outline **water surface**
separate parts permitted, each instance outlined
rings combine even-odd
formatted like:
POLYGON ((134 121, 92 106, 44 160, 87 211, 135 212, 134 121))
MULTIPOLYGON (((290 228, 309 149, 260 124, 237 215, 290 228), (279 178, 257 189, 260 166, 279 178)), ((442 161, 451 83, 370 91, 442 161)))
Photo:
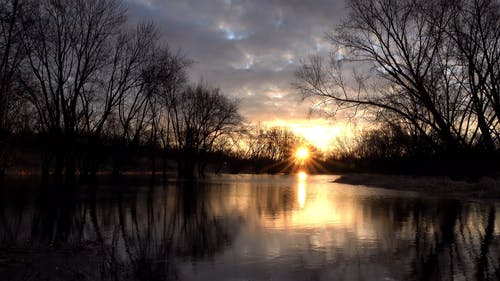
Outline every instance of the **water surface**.
POLYGON ((129 181, 119 186, 103 186, 74 189, 49 187, 38 188, 28 184, 11 185, 1 188, 0 211, 0 280, 498 280, 500 276, 500 232, 498 204, 425 196, 414 193, 332 183, 336 176, 310 176, 301 180, 295 175, 224 175, 210 177, 199 183, 137 184, 129 181))

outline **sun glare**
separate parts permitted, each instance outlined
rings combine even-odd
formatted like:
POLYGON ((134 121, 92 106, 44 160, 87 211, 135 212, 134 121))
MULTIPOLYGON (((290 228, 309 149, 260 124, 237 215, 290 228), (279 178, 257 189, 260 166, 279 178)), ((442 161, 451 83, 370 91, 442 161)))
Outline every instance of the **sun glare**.
POLYGON ((320 119, 310 119, 306 121, 302 120, 282 120, 278 119, 271 121, 262 122, 267 126, 273 127, 274 126, 290 128, 296 135, 303 137, 305 141, 321 151, 326 152, 331 151, 334 147, 334 141, 337 137, 348 136, 352 134, 353 126, 337 121, 333 125, 331 120, 320 119))
POLYGON ((295 154, 295 157, 299 160, 303 161, 307 159, 309 156, 309 150, 305 147, 302 147, 298 148, 295 154))

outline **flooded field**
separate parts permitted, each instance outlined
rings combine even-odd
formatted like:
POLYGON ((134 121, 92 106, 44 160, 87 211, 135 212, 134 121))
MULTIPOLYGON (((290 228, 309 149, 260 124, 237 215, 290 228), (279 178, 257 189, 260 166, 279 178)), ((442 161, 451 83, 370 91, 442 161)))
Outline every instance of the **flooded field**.
POLYGON ((1 189, 0 206, 0 280, 499 280, 500 244, 499 204, 494 202, 476 202, 427 196, 414 193, 332 183, 336 176, 260 175, 222 175, 209 177, 200 183, 135 184, 130 181, 120 186, 104 186, 73 189, 10 184, 1 189))

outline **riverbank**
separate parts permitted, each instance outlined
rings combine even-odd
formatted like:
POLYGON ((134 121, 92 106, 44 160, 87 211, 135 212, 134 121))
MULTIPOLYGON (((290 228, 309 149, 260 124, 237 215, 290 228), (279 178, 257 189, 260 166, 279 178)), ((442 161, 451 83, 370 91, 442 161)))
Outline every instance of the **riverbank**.
POLYGON ((459 198, 463 199, 500 200, 500 178, 484 177, 477 180, 455 179, 443 176, 416 176, 396 175, 370 174, 354 173, 343 175, 333 181, 337 183, 375 187, 398 190, 420 192, 431 195, 438 196, 446 196, 459 198))

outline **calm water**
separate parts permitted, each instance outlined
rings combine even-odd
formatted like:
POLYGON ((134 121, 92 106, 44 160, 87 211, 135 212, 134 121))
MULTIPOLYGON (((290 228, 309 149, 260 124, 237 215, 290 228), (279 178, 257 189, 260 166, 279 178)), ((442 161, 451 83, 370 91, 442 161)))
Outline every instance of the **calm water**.
POLYGON ((0 202, 0 280, 499 280, 500 242, 499 205, 494 203, 473 203, 456 200, 433 198, 410 193, 332 183, 336 176, 309 176, 306 180, 294 176, 260 176, 236 175, 231 176, 215 176, 195 185, 171 183, 165 186, 136 185, 130 182, 120 187, 102 186, 98 188, 62 193, 58 191, 43 190, 21 185, 3 187, 0 202))

